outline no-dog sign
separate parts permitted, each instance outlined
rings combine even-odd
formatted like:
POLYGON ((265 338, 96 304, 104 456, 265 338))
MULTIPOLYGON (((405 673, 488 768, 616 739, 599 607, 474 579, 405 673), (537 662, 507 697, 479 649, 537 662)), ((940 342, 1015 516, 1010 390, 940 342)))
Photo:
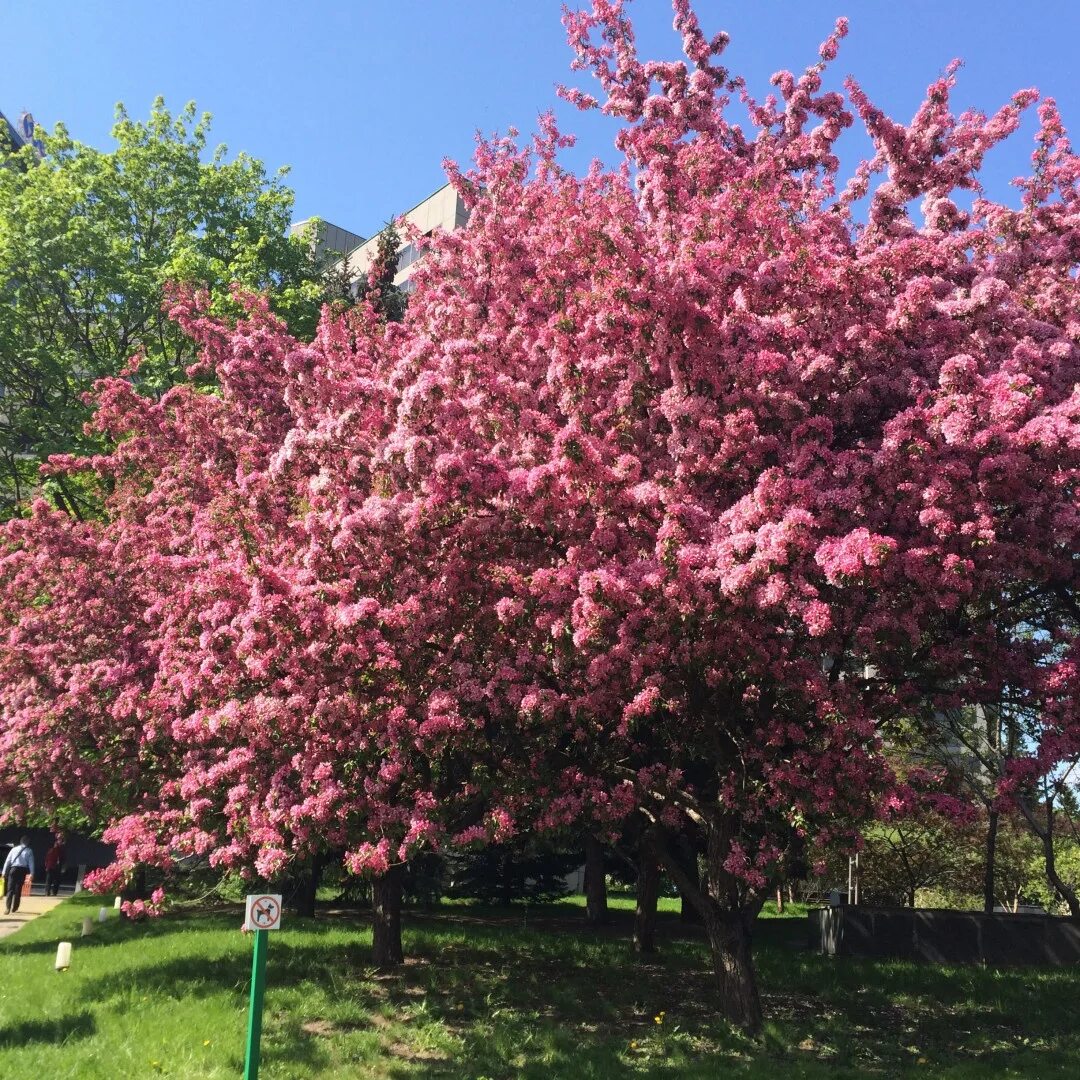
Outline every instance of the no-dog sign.
POLYGON ((282 910, 282 896, 278 894, 271 895, 263 894, 255 894, 246 896, 246 904, 245 929, 254 931, 261 930, 280 930, 282 910))
POLYGON ((255 931, 253 953, 248 1032, 245 1059, 244 1080, 258 1080, 259 1067, 261 1055, 261 1038, 266 959, 269 939, 265 931, 280 929, 282 912, 282 896, 278 894, 253 894, 246 897, 244 930, 255 931))

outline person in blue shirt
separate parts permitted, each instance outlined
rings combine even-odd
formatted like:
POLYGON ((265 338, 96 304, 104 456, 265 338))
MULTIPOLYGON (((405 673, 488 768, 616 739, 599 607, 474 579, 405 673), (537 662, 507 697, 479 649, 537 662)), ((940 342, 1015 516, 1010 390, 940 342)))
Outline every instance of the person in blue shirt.
POLYGON ((8 854, 3 867, 3 874, 5 885, 5 913, 10 914, 18 911, 24 882, 28 876, 32 879, 34 874, 34 855, 29 845, 30 841, 29 836, 23 836, 19 844, 12 848, 8 854))

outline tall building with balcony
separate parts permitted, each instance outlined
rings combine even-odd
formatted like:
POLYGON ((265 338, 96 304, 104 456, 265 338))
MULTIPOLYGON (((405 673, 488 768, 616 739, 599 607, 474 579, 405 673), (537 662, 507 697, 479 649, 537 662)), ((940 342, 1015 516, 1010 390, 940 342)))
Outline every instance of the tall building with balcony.
MULTIPOLYGON (((458 192, 448 183, 400 216, 424 237, 429 237, 438 230, 453 231, 466 225, 469 214, 458 192)), ((378 251, 379 237, 377 233, 343 256, 334 268, 335 272, 349 275, 350 280, 358 281, 368 273, 378 251)), ((394 284, 406 292, 410 291, 409 280, 423 252, 403 235, 399 252, 394 284)))

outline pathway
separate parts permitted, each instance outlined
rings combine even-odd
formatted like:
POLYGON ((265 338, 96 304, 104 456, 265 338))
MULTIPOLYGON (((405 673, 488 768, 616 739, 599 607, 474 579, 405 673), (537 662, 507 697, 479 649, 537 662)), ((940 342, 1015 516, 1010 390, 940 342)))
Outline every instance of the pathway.
POLYGON ((11 914, 3 914, 3 900, 0 898, 0 939, 15 932, 23 925, 39 915, 50 910, 62 901, 66 897, 57 897, 35 896, 21 897, 19 911, 11 914))

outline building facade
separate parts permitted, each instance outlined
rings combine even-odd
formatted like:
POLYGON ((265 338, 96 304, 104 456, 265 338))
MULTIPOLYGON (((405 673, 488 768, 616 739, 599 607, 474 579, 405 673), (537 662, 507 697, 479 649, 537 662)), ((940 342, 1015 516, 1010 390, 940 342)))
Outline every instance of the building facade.
MULTIPOLYGON (((467 224, 469 214, 458 192, 448 183, 403 214, 404 222, 425 237, 430 237, 437 231, 453 232, 467 224)), ((378 250, 379 237, 377 233, 350 251, 346 252, 333 269, 336 273, 346 275, 354 282, 359 281, 369 272, 378 250)), ((409 280, 423 252, 403 234, 394 283, 405 292, 410 291, 409 280)))
POLYGON ((44 155, 44 146, 41 140, 35 138, 35 121, 31 113, 24 110, 15 122, 11 121, 4 113, 0 111, 0 125, 14 149, 20 149, 27 145, 32 145, 39 157, 44 155))
POLYGON ((365 243, 367 238, 319 218, 309 218, 292 224, 289 229, 290 235, 307 237, 312 244, 317 258, 327 257, 331 259, 346 256, 365 243))

